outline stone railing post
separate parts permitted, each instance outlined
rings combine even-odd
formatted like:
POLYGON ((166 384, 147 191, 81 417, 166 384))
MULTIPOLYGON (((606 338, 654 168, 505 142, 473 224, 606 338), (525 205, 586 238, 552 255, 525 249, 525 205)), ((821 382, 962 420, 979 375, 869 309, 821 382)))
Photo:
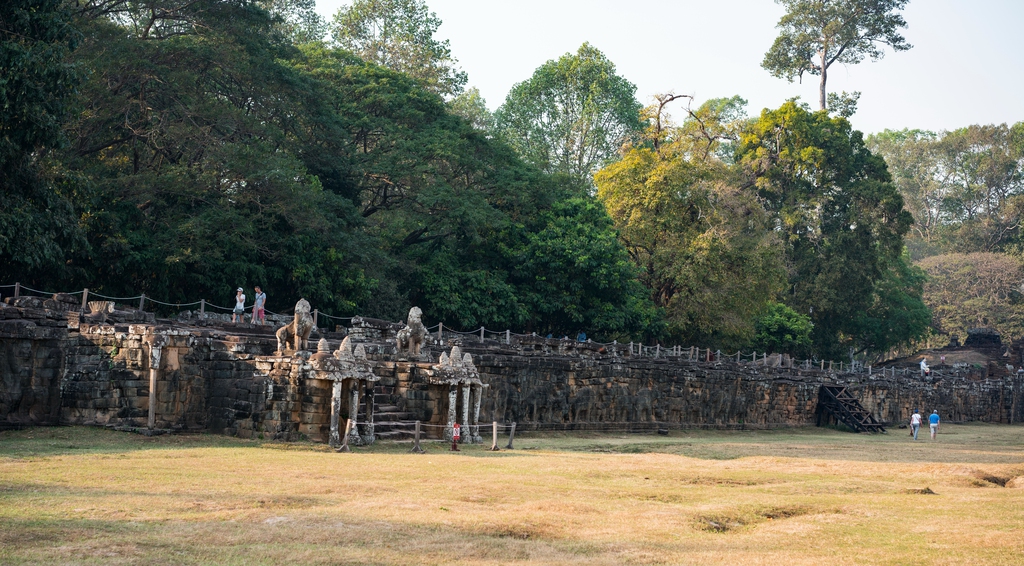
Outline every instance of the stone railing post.
POLYGON ((437 333, 438 341, 439 343, 443 344, 443 322, 439 322, 438 329, 438 335, 437 333))
POLYGON ((144 309, 144 304, 146 296, 143 292, 140 296, 138 311, 143 311, 144 309))
POLYGON ((480 331, 480 342, 483 343, 485 339, 484 334, 485 330, 485 326, 481 326, 480 331))
POLYGON ((513 444, 516 428, 516 424, 514 421, 511 425, 508 444, 507 443, 506 449, 514 449, 513 444))
POLYGON ((200 304, 200 318, 205 318, 205 305, 206 303, 205 299, 201 299, 200 304))
POLYGON ((506 339, 506 344, 510 344, 510 330, 507 329, 506 332, 505 341, 506 339))
POLYGON ((497 443, 498 430, 497 421, 492 421, 492 446, 489 451, 499 451, 497 443))
POLYGON ((80 312, 85 313, 87 307, 89 290, 88 288, 83 289, 83 293, 81 305, 80 312))
POLYGON ((21 290, 20 282, 16 282, 15 284, 14 293, 14 298, 19 298, 20 296, 20 288, 21 290))

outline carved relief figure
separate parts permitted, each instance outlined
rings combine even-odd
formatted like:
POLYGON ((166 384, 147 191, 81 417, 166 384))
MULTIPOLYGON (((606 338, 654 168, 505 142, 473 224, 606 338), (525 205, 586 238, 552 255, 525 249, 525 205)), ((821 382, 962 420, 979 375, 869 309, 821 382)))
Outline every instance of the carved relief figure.
POLYGON ((397 333, 396 343, 398 354, 404 350, 414 356, 419 356, 422 344, 427 334, 427 331, 421 320, 422 312, 419 307, 413 307, 409 312, 407 323, 405 327, 397 333))
POLYGON ((305 299, 301 299, 296 303, 295 310, 294 319, 291 323, 278 329, 276 333, 278 344, 278 351, 282 353, 288 345, 290 340, 294 338, 294 350, 306 350, 308 346, 308 338, 313 328, 313 321, 310 304, 305 299))

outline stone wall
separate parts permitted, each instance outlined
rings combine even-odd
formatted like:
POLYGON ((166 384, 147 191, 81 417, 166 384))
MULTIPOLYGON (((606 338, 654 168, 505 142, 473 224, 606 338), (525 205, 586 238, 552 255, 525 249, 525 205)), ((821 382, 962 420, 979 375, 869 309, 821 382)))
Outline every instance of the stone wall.
MULTIPOLYGON (((333 383, 314 377, 307 353, 276 355, 272 328, 193 326, 163 321, 122 325, 114 312, 105 321, 55 309, 0 304, 0 426, 80 424, 146 428, 153 394, 155 428, 166 430, 204 430, 249 438, 328 440, 333 383), (157 367, 151 367, 154 344, 162 348, 157 367)), ((977 374, 945 375, 923 381, 914 374, 899 377, 771 367, 750 362, 691 362, 680 356, 668 358, 632 357, 627 347, 608 348, 528 337, 512 344, 466 340, 462 349, 472 354, 484 384, 480 421, 516 422, 522 428, 583 430, 587 429, 701 427, 769 427, 814 425, 819 387, 822 383, 844 384, 883 422, 903 422, 914 408, 939 411, 945 421, 1021 422, 1024 418, 1024 384, 1018 375, 987 379, 977 374)), ((430 345, 422 358, 407 360, 394 355, 387 324, 364 320, 350 335, 367 341, 381 402, 425 424, 444 425, 449 410, 446 386, 428 384, 427 373, 442 351, 440 345, 430 345)), ((362 391, 359 404, 374 403, 374 394, 362 391)), ((344 391, 342 414, 348 414, 349 392, 344 391)), ((142 313, 135 313, 130 320, 144 320, 142 313)))

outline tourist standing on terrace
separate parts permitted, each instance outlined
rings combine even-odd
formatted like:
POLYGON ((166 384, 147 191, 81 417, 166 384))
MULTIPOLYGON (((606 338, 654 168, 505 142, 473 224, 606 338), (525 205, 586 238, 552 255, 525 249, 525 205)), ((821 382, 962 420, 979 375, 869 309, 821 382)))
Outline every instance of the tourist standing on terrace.
POLYGON ((920 426, 922 422, 922 418, 917 409, 915 409, 910 421, 910 425, 912 430, 912 434, 915 441, 918 439, 918 434, 920 426))
POLYGON ((266 294, 262 292, 261 286, 256 286, 255 291, 254 304, 253 308, 252 321, 255 324, 258 319, 260 325, 264 325, 265 321, 265 310, 266 294))
POLYGON ((930 424, 930 434, 933 441, 936 439, 936 435, 939 425, 940 418, 935 409, 929 418, 930 424))
POLYGON ((236 304, 233 310, 232 317, 232 323, 239 322, 244 322, 244 308, 246 297, 243 292, 243 288, 239 287, 236 291, 236 304))

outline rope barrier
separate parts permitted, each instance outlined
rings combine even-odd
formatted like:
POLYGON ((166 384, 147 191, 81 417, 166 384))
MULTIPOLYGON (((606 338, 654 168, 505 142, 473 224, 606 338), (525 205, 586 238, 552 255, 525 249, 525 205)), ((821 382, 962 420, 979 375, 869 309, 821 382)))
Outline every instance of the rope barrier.
POLYGON ((171 306, 178 307, 187 306, 198 305, 202 303, 202 301, 197 301, 189 303, 167 303, 156 300, 151 298, 147 296, 146 300, 154 303, 166 306, 171 306))
POLYGON ((113 297, 107 296, 91 291, 90 292, 90 296, 100 297, 101 298, 111 300, 133 300, 138 299, 143 297, 145 295, 140 295, 132 297, 113 297))
MULTIPOLYGON (((38 293, 43 295, 47 295, 51 296, 59 293, 55 292, 42 291, 30 288, 24 285, 20 285, 20 289, 38 293)), ((78 292, 66 293, 62 294, 76 295, 74 294, 80 294, 84 291, 76 291, 78 292)), ((9 287, 15 287, 15 285, 9 285, 9 287)))

